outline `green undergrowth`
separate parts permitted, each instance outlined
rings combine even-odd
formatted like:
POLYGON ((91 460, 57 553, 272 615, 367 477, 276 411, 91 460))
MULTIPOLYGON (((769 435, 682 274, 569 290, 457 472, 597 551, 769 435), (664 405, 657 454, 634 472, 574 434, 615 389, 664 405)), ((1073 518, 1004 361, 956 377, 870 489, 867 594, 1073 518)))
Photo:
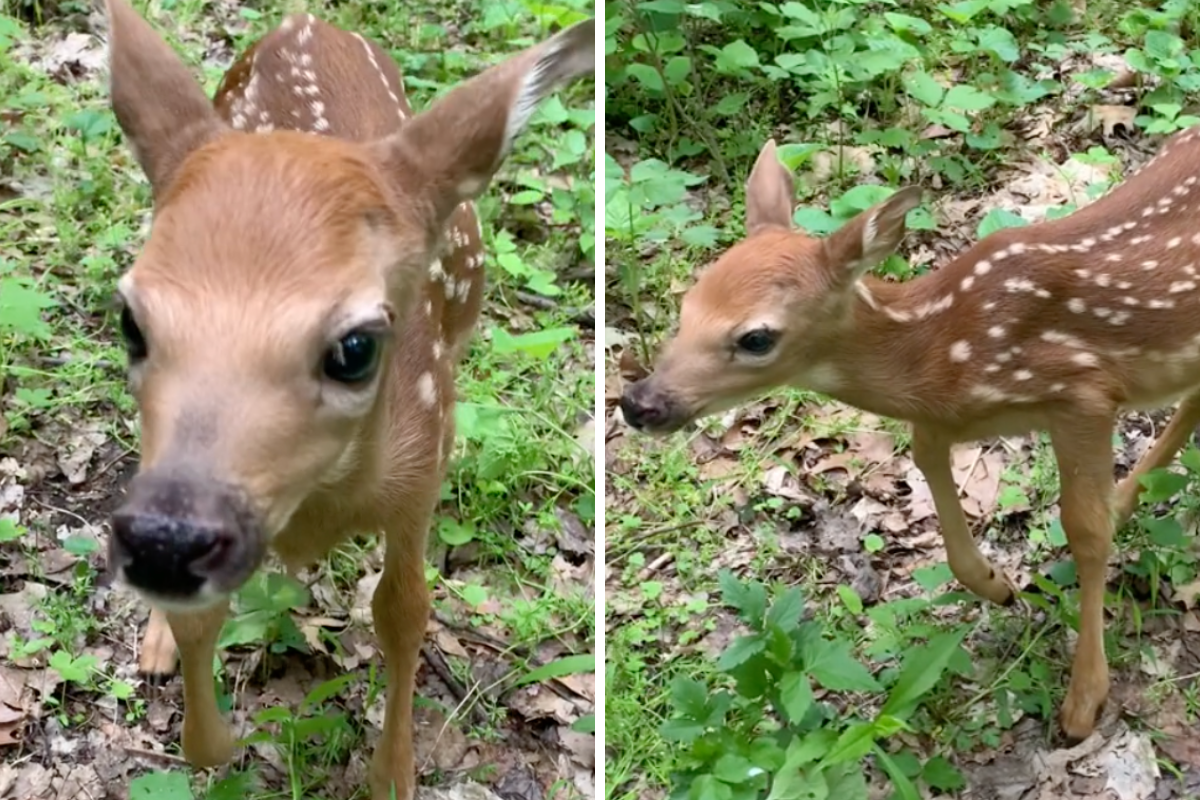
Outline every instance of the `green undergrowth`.
MULTIPOLYGON (((535 682, 591 670, 595 601, 583 592, 565 592, 554 568, 555 547, 529 546, 529 536, 555 540, 570 516, 590 535, 595 519, 593 461, 578 435, 594 404, 592 340, 595 168, 593 88, 584 80, 542 103, 478 207, 483 222, 488 288, 483 319, 459 379, 458 444, 431 540, 437 554, 454 547, 471 554, 463 576, 427 570, 443 616, 504 633, 510 685, 531 674, 535 682), (538 647, 557 642, 576 653, 539 670, 538 647)), ((111 299, 117 278, 142 244, 151 200, 108 107, 101 61, 86 51, 74 66, 51 67, 66 35, 85 30, 89 3, 8 0, 0 18, 0 296, 0 453, 19 455, 34 439, 49 443, 81 423, 98 423, 103 434, 134 458, 137 444, 136 409, 125 387, 124 356, 111 299)), ((181 53, 212 94, 221 75, 220 65, 205 56, 228 45, 238 52, 292 11, 305 10, 376 39, 396 58, 405 78, 411 104, 419 110, 470 75, 594 12, 584 0, 344 4, 335 2, 241 4, 218 22, 210 5, 194 0, 164 0, 141 10, 181 53)), ((82 729, 96 720, 75 712, 79 700, 113 700, 127 724, 137 724, 146 711, 139 689, 86 651, 92 644, 121 638, 88 602, 99 576, 98 541, 86 535, 62 546, 80 557, 72 587, 39 603, 39 635, 18 644, 30 658, 42 651, 65 680, 60 707, 49 710, 64 724, 82 729)), ((313 690, 302 708, 263 708, 254 719, 257 735, 277 743, 289 772, 288 797, 344 797, 326 783, 328 768, 364 746, 361 713, 384 688, 377 662, 313 690)), ((312 593, 281 575, 262 576, 247 586, 221 639, 223 647, 266 648, 275 655, 311 651, 292 610, 312 603, 312 593)), ((253 762, 218 781, 175 770, 151 772, 133 782, 133 796, 167 800, 278 797, 277 790, 260 787, 253 762)), ((484 740, 502 738, 506 711, 492 692, 461 708, 440 708, 451 721, 484 740), (486 725, 465 721, 480 703, 486 725)), ((375 539, 343 545, 319 570, 319 580, 352 597, 375 539)), ((33 514, 0 528, 0 540, 34 553, 33 536, 54 536, 33 514)), ((225 707, 237 702, 223 672, 218 675, 225 707)), ((88 522, 103 524, 98 510, 79 508, 88 522)), ((325 631, 323 645, 337 649, 337 633, 325 631)))
MULTIPOLYGON (((688 800, 866 798, 870 784, 892 799, 958 793, 966 786, 963 755, 998 747, 1021 718, 1036 718, 1051 747, 1071 654, 1068 632, 1078 624, 1078 586, 1057 511, 1058 475, 1046 435, 1033 436, 1016 456, 1006 455, 995 509, 975 534, 1019 556, 1031 575, 1015 610, 992 607, 961 590, 944 563, 907 568, 905 546, 884 530, 864 530, 859 556, 883 573, 896 568, 887 594, 868 601, 851 584, 854 570, 806 551, 807 539, 860 498, 798 468, 797 437, 836 449, 863 424, 812 392, 776 391, 720 454, 724 425, 714 419, 662 441, 626 434, 614 440, 607 483, 606 788, 610 799, 662 794, 688 800), (831 504, 831 512, 815 510, 766 484, 780 466, 831 504), (714 472, 712 458, 732 463, 714 472)), ((744 181, 764 141, 775 137, 782 161, 797 175, 797 225, 822 236, 905 185, 926 187, 926 204, 910 213, 908 249, 949 234, 934 202, 984 197, 1012 175, 1013 166, 1042 159, 1112 168, 1080 191, 1092 197, 1108 190, 1138 158, 1123 142, 1148 151, 1167 134, 1200 121, 1193 101, 1200 84, 1200 12, 1188 2, 1088 3, 1085 20, 1067 3, 1026 0, 710 2, 631 0, 606 5, 605 295, 609 367, 648 366, 677 321, 679 297, 700 267, 743 235, 744 181), (1103 137, 1097 107, 1128 107, 1115 133, 1103 137)), ((1193 502, 1200 457, 1192 447, 1176 468, 1149 476, 1141 510, 1117 537, 1118 579, 1109 586, 1106 644, 1115 680, 1148 681, 1147 697, 1194 696, 1193 678, 1153 669, 1164 624, 1171 625, 1198 574, 1193 502)), ((994 208, 959 223, 952 235, 970 241, 1027 220, 994 208)), ((881 276, 905 280, 930 268, 895 255, 875 270, 881 276)), ((909 445, 903 426, 882 421, 900 453, 909 445)), ((1082 196, 1047 210, 1050 217, 1071 213, 1082 196)))

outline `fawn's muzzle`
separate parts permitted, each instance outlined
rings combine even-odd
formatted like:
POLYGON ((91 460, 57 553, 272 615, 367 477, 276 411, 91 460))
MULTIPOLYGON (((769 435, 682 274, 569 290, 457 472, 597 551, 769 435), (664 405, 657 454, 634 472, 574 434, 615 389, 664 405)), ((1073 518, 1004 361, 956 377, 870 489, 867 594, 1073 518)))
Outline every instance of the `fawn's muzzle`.
POLYGON ((651 378, 647 378, 626 387, 620 400, 620 406, 626 421, 637 430, 649 433, 669 433, 678 429, 686 422, 686 418, 671 397, 657 389, 651 378))
POLYGON ((157 600, 185 604, 201 602, 229 594, 241 586, 259 566, 266 550, 263 529, 246 497, 233 487, 209 480, 144 473, 133 479, 126 502, 113 514, 109 553, 110 566, 134 588, 157 600))

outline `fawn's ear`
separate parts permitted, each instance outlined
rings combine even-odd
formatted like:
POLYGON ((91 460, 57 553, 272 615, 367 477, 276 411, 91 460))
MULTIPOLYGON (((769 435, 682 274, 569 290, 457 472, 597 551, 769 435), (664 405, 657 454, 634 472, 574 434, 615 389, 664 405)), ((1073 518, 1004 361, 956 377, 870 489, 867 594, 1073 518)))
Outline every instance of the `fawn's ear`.
POLYGON ((921 203, 922 191, 917 187, 907 187, 897 191, 885 200, 857 215, 825 240, 826 255, 835 270, 839 269, 849 271, 855 280, 888 257, 900 244, 906 233, 906 214, 921 203))
POLYGON ((121 129, 150 183, 155 197, 160 197, 189 153, 220 133, 223 126, 202 88, 176 53, 125 0, 107 0, 111 105, 121 129))
POLYGON ((513 141, 526 125, 539 101, 570 81, 595 71, 595 20, 589 19, 566 29, 546 41, 480 73, 452 91, 401 127, 399 131, 374 145, 389 174, 409 187, 415 183, 435 212, 435 224, 439 229, 458 204, 480 195, 512 148, 513 141))
POLYGON ((763 147, 746 182, 746 234, 751 235, 766 227, 778 227, 791 228, 794 209, 795 188, 792 175, 778 159, 775 140, 771 139, 763 147))

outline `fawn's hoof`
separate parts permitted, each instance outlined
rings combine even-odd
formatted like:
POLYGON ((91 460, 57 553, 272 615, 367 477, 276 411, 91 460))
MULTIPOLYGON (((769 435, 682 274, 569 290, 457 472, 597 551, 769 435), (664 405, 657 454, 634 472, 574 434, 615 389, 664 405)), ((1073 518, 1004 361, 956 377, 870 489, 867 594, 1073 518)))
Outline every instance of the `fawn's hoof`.
POLYGON ((207 729, 198 729, 199 726, 189 728, 185 714, 185 719, 182 744, 183 753, 189 764, 196 768, 208 768, 221 766, 231 761, 234 754, 234 738, 229 728, 223 722, 218 726, 212 726, 207 729))
POLYGON ((1107 692, 1101 695, 1089 697, 1076 697, 1084 693, 1069 693, 1063 704, 1060 715, 1060 729, 1068 746, 1075 746, 1091 736, 1102 713, 1105 705, 1107 692))

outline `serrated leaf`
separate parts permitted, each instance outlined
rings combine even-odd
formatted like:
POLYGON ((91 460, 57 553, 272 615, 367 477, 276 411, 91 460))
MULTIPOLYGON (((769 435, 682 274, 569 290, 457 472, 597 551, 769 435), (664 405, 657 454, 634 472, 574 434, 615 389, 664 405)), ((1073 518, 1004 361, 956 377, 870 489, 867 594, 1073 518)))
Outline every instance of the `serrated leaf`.
POLYGON ((882 688, 867 668, 853 656, 850 643, 842 640, 828 640, 821 637, 819 631, 802 639, 801 652, 806 669, 821 686, 832 691, 851 691, 858 692, 877 691, 882 688))
POLYGON ((799 587, 791 587, 775 600, 768 611, 766 617, 766 626, 788 632, 794 630, 799 626, 804 607, 804 600, 803 595, 799 587))
POLYGON ((966 787, 966 782, 963 774, 945 758, 941 756, 935 756, 926 762, 920 775, 930 787, 943 792, 952 792, 966 787))
POLYGON ((760 634, 737 637, 718 658, 716 665, 717 669, 724 672, 744 663, 753 656, 763 651, 765 647, 764 637, 760 634))
POLYGON ((1159 503, 1170 499, 1184 490, 1189 482, 1189 476, 1164 469, 1155 469, 1140 477, 1140 482, 1143 488, 1140 498, 1143 503, 1159 503))
POLYGON ((690 718, 698 720, 702 719, 706 716, 709 694, 708 687, 703 682, 682 676, 676 676, 669 684, 671 703, 676 712, 690 718))
POLYGON ((813 705, 815 700, 808 675, 799 671, 793 671, 784 675, 779 684, 780 697, 783 709, 792 725, 799 725, 813 705))

